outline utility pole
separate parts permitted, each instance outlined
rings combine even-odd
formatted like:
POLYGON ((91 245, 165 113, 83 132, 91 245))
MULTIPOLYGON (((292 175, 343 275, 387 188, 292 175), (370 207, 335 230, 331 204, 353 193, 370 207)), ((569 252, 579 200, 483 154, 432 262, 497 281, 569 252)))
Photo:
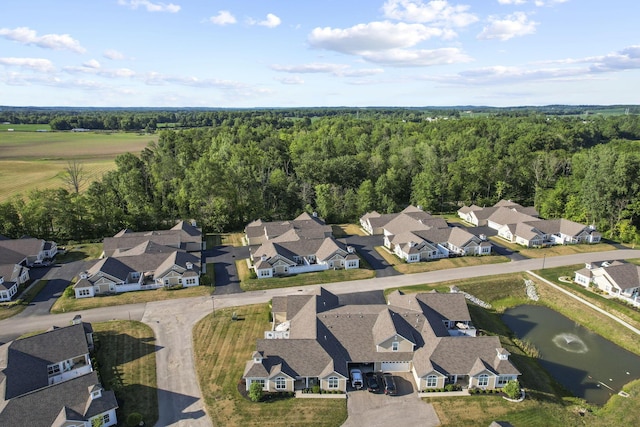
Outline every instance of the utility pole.
POLYGON ((215 317, 215 299, 213 295, 211 295, 212 309, 212 316, 215 317))

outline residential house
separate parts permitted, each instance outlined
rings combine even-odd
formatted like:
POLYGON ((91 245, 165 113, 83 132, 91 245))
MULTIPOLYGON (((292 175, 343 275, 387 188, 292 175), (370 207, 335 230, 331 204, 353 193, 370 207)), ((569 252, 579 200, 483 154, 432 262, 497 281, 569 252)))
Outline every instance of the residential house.
POLYGON ((53 258, 57 253, 57 244, 52 241, 47 241, 30 237, 25 237, 18 239, 0 239, 0 265, 12 264, 20 264, 26 266, 31 266, 53 258))
POLYGON ((446 384, 457 384, 464 387, 499 388, 521 375, 509 360, 509 355, 496 336, 476 336, 464 295, 430 293, 403 295, 397 291, 389 295, 387 304, 340 305, 337 297, 321 288, 318 294, 274 297, 272 301, 273 327, 258 341, 251 360, 247 362, 243 376, 248 390, 253 382, 259 382, 265 391, 295 391, 318 385, 323 390, 347 390, 349 370, 357 367, 365 371, 411 372, 418 390, 442 387, 446 384))
POLYGON ((634 264, 621 261, 605 262, 599 263, 586 263, 584 268, 575 272, 574 281, 579 284, 585 287, 593 286, 613 297, 621 299, 632 304, 637 307, 640 307, 640 267, 634 264))
POLYGON ((129 249, 115 249, 110 256, 101 259, 88 270, 80 273, 74 288, 76 298, 87 298, 103 294, 157 289, 164 287, 182 286, 187 287, 198 286, 201 269, 200 257, 193 254, 147 240, 129 249))
POLYGON ((29 269, 21 264, 0 264, 0 302, 10 301, 17 292, 19 286, 25 283, 30 279, 29 274, 29 269))
POLYGON ((318 218, 315 214, 311 215, 304 213, 292 221, 274 222, 253 221, 245 229, 247 242, 252 245, 250 249, 250 257, 253 263, 253 268, 258 278, 268 278, 276 276, 289 275, 333 269, 352 269, 359 268, 359 258, 353 248, 333 238, 331 227, 326 225, 322 219, 318 218))
POLYGON ((331 226, 326 225, 322 219, 318 217, 315 212, 311 215, 305 212, 300 215, 293 220, 287 221, 264 222, 260 219, 251 222, 245 228, 245 237, 248 245, 260 245, 268 241, 276 238, 293 230, 298 237, 306 239, 321 239, 332 236, 332 231, 331 226))
POLYGON ((416 262, 444 258, 451 256, 480 255, 487 255, 491 253, 491 243, 483 240, 460 227, 451 227, 444 219, 434 217, 417 207, 410 206, 398 214, 381 215, 376 212, 367 213, 360 219, 361 227, 371 234, 384 234, 384 246, 406 262, 416 262))
POLYGON ((108 257, 119 251, 126 251, 148 241, 177 250, 188 252, 198 252, 206 248, 206 244, 202 237, 202 233, 200 229, 195 226, 195 223, 190 224, 184 221, 180 221, 175 226, 168 230, 163 230, 134 232, 128 229, 124 229, 112 237, 103 239, 103 257, 108 257))
POLYGON ((539 218, 537 211, 532 207, 525 207, 510 201, 502 200, 492 207, 483 208, 473 205, 469 207, 465 206, 458 210, 458 214, 463 220, 476 226, 486 226, 497 231, 498 236, 509 242, 528 247, 536 247, 560 244, 597 243, 601 241, 601 236, 593 226, 588 226, 564 219, 544 220, 539 218))
POLYGON ((102 426, 117 425, 116 410, 118 406, 113 391, 104 390, 92 366, 89 351, 93 346, 92 329, 90 324, 82 322, 80 317, 76 316, 71 326, 52 329, 44 333, 13 341, 0 347, 0 397, 0 425, 27 425, 36 427, 63 426, 76 426, 91 427, 93 422, 100 420, 102 426))

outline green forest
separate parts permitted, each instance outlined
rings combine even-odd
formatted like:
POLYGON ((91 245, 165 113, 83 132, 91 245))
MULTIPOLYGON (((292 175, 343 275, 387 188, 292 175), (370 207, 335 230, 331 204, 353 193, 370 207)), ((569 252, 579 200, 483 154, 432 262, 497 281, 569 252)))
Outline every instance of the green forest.
POLYGON ((33 191, 0 204, 0 234, 10 237, 29 235, 61 241, 99 240, 124 228, 143 230, 170 226, 176 219, 195 219, 206 232, 239 230, 256 217, 268 220, 289 219, 304 211, 316 211, 330 223, 354 222, 367 211, 395 212, 412 203, 436 214, 455 212, 462 204, 491 205, 501 199, 511 199, 523 205, 535 205, 543 218, 565 218, 596 226, 607 238, 631 243, 640 237, 640 121, 636 114, 582 114, 569 107, 562 109, 488 109, 469 115, 460 110, 380 109, 342 109, 166 111, 3 111, 0 119, 16 122, 48 122, 54 130, 81 127, 103 130, 108 122, 115 129, 159 132, 159 141, 140 152, 122 155, 116 159, 117 169, 106 173, 100 181, 91 182, 87 191, 80 192, 72 185, 62 185, 59 189, 33 191))

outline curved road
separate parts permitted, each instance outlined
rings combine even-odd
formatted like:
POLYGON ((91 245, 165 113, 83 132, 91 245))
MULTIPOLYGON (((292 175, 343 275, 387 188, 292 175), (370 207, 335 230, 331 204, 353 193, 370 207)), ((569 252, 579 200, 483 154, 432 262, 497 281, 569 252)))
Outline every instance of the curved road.
MULTIPOLYGON (((77 314, 81 314, 85 321, 95 322, 116 319, 142 320, 152 328, 156 335, 156 363, 160 414, 157 426, 210 426, 211 422, 205 412, 193 361, 191 330, 196 322, 213 310, 210 297, 198 297, 95 309, 78 312, 54 315, 28 314, 28 308, 22 316, 10 318, 0 322, 0 341, 5 342, 25 333, 67 323, 77 314)), ((621 250, 552 257, 544 259, 530 259, 501 264, 493 264, 389 277, 384 277, 294 288, 285 288, 215 296, 215 309, 268 302, 273 296, 290 294, 294 292, 314 292, 320 285, 337 294, 382 290, 387 288, 470 278, 540 269, 544 266, 548 268, 581 263, 617 259, 640 258, 640 250, 621 250)))

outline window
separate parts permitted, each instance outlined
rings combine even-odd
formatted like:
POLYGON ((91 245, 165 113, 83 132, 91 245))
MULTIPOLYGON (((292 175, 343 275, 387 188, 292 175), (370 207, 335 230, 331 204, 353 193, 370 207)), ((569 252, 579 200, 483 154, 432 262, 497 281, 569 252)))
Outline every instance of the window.
POLYGON ((483 387, 484 387, 488 386, 488 378, 489 378, 487 374, 483 374, 478 377, 478 386, 483 387))
POLYGON ((271 275, 271 270, 260 270, 260 276, 263 277, 270 277, 271 275))
POLYGON ((254 382, 260 383, 263 389, 264 389, 265 384, 265 380, 263 379, 255 379, 250 382, 252 383, 256 383, 254 382))
POLYGON ((399 342, 395 341, 392 344, 392 351, 398 351, 399 349, 399 342))
POLYGON ((56 375, 60 373, 60 368, 59 364, 48 365, 48 375, 56 375))
POLYGON ((286 379, 283 377, 277 377, 275 381, 276 389, 277 390, 284 390, 286 387, 286 379))
POLYGON ((188 279, 184 279, 186 280, 184 281, 186 285, 195 285, 196 281, 196 279, 194 278, 186 278, 188 279))
POLYGON ((434 375, 428 375, 426 379, 426 387, 436 387, 437 385, 437 377, 434 375))
POLYGON ((85 296, 90 296, 90 290, 88 289, 80 289, 78 293, 78 295, 82 297, 85 296))
POLYGON ((328 378, 328 388, 331 389, 337 389, 338 387, 339 382, 338 377, 333 376, 328 378))
POLYGON ((499 376, 497 380, 497 385, 499 386, 503 386, 507 384, 511 378, 508 376, 499 376))
POLYGON ((110 421, 110 417, 109 413, 104 413, 102 417, 103 421, 103 425, 108 424, 110 421))

